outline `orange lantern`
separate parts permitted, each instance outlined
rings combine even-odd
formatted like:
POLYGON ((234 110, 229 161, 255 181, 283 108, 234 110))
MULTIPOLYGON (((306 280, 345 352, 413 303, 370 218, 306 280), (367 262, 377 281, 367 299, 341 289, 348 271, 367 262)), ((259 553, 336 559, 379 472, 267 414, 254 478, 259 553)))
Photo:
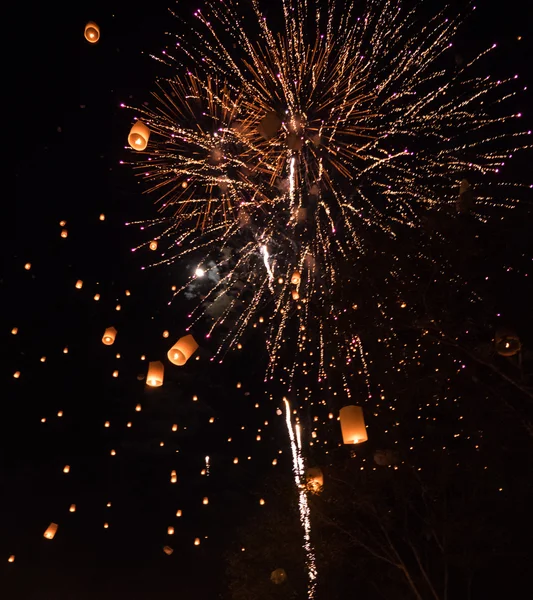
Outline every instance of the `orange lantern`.
POLYGON ((55 523, 50 523, 50 524, 46 530, 43 535, 47 539, 53 539, 57 531, 58 527, 59 526, 55 523))
POLYGON ((141 121, 137 120, 135 124, 132 127, 128 136, 128 142, 131 148, 137 151, 141 151, 145 149, 149 140, 150 132, 149 128, 141 121))
POLYGON ((116 328, 112 327, 108 327, 105 331, 102 340, 103 344, 108 345, 112 345, 115 341, 115 337, 116 339, 117 332, 116 328))
POLYGON ((92 44, 97 43, 100 38, 100 30, 97 24, 91 21, 85 25, 84 36, 87 41, 92 44))
POLYGON ((354 405, 349 405, 340 409, 340 420, 343 439, 343 444, 356 444, 367 441, 368 437, 365 425, 362 408, 354 405))
POLYGON ((13 563, 15 560, 15 555, 10 555, 8 559, 9 564, 10 563, 13 563))
POLYGON ((167 529, 167 534, 169 535, 173 535, 175 531, 174 528, 175 527, 169 526, 167 529))
POLYGON ((323 488, 324 480, 322 470, 318 467, 307 468, 306 477, 306 486, 309 491, 313 493, 317 494, 321 492, 323 488))
POLYGON ((83 281, 81 280, 77 280, 76 284, 75 285, 76 289, 82 289, 83 285, 83 281))
POLYGON ((301 280, 300 272, 298 270, 294 270, 291 276, 291 284, 295 285, 299 285, 301 280))
POLYGON ((162 362, 158 361, 150 361, 146 381, 147 385, 151 387, 158 387, 162 386, 164 378, 164 366, 162 362))
POLYGON ((61 232, 61 237, 63 238, 67 238, 68 236, 68 231, 65 229, 64 228, 61 232))
POLYGON ((199 346, 192 335, 188 333, 188 335, 181 337, 167 353, 168 360, 175 365, 180 366, 185 365, 187 361, 198 348, 199 346))
POLYGON ((75 512, 76 510, 76 504, 71 504, 69 508, 69 512, 75 512))
POLYGON ((154 251, 157 250, 158 244, 159 243, 155 240, 152 240, 149 245, 150 250, 154 251))
POLYGON ((292 290, 292 299, 294 300, 298 300, 299 298, 299 294, 297 290, 292 290))
POLYGON ((195 545, 197 546, 200 545, 200 538, 197 537, 196 539, 195 537, 194 544, 195 545))

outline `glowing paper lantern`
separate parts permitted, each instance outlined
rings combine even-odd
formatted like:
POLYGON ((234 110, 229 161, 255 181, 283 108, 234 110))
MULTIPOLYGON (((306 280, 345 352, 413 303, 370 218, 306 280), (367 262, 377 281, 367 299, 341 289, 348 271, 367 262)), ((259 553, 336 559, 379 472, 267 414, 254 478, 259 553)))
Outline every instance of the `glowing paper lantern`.
POLYGON ((97 43, 100 38, 100 30, 97 24, 91 21, 85 25, 84 36, 86 40, 90 43, 97 43))
POLYGON ((194 543, 194 545, 198 546, 199 544, 200 546, 200 538, 195 538, 194 543))
POLYGON ((318 467, 307 468, 306 476, 306 480, 307 488, 310 492, 317 494, 321 492, 323 488, 324 480, 322 470, 318 467))
POLYGON ((13 563, 15 560, 15 555, 10 555, 8 559, 9 564, 10 563, 13 563))
POLYGON ((150 250, 154 251, 157 250, 158 245, 157 241, 153 240, 152 240, 149 245, 150 250))
POLYGON ((61 237, 63 238, 67 238, 68 236, 68 231, 65 229, 64 228, 61 232, 61 237))
POLYGON ((181 337, 167 353, 168 360, 175 365, 180 366, 185 365, 187 361, 198 348, 199 346, 192 335, 188 333, 188 335, 181 337))
POLYGON ((82 289, 83 285, 83 281, 81 280, 77 280, 76 284, 75 285, 76 289, 82 289))
POLYGON ((163 549, 164 553, 168 555, 171 555, 173 553, 173 549, 172 548, 168 546, 164 546, 163 549))
POLYGON ((102 340, 103 344, 108 345, 112 345, 115 341, 115 337, 116 339, 117 332, 116 328, 112 327, 108 327, 105 331, 102 340))
POLYGON ((340 409, 340 420, 343 439, 343 444, 356 444, 367 441, 368 437, 365 425, 362 408, 358 406, 350 405, 340 409))
POLYGON ((67 474, 70 472, 70 465, 65 465, 63 469, 63 471, 66 475, 67 474))
POLYGON ((25 270, 30 270, 31 268, 31 262, 30 264, 29 262, 24 265, 25 270))
POLYGON ((18 333, 18 329, 19 328, 15 327, 11 330, 12 335, 17 335, 18 333))
POLYGON ((47 539, 53 539, 57 531, 58 527, 59 526, 55 523, 50 523, 50 524, 46 530, 43 535, 47 539))
POLYGON ((258 128, 258 133, 267 141, 275 137, 282 124, 280 117, 274 111, 270 111, 263 117, 259 123, 258 128))
POLYGON ((292 273, 291 278, 291 284, 295 285, 299 285, 299 284, 301 280, 300 272, 297 270, 296 270, 292 273))
POLYGON ((506 329, 499 329, 495 335, 495 348, 497 353, 502 356, 508 357, 513 356, 519 352, 521 348, 521 343, 519 338, 513 331, 506 329))
POLYGON ((179 509, 176 514, 177 517, 181 517, 182 515, 182 511, 183 510, 179 509))
POLYGON ((164 377, 164 366, 162 362, 158 361, 150 361, 146 381, 147 385, 153 387, 157 387, 162 386, 164 377))
POLYGON ((175 531, 174 528, 175 527, 169 526, 167 529, 167 534, 169 535, 173 535, 175 531))
POLYGON ((76 504, 71 504, 69 508, 69 512, 75 512, 76 510, 76 504))
POLYGON ((177 474, 175 470, 172 470, 171 473, 171 483, 176 483, 177 481, 177 474))
POLYGON ((138 120, 132 127, 128 136, 128 142, 131 148, 135 150, 140 151, 144 150, 147 146, 150 134, 150 130, 142 121, 138 120))
POLYGON ((287 575, 285 570, 281 568, 276 568, 271 574, 270 578, 273 583, 278 585, 284 583, 287 579, 287 575))
POLYGON ((292 299, 294 300, 298 300, 299 298, 299 294, 297 290, 292 290, 292 299))

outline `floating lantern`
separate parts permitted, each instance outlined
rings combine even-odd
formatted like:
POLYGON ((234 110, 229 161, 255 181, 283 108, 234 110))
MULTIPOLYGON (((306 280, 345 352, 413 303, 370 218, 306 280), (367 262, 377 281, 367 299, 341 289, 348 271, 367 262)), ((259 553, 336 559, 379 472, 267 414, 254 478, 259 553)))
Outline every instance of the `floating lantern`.
POLYGON ((103 214, 100 214, 99 219, 100 221, 104 221, 105 219, 105 214, 101 213, 103 214))
POLYGON ((10 555, 8 559, 9 564, 10 563, 13 563, 15 560, 15 555, 10 555))
POLYGON ((162 386, 164 378, 164 366, 162 362, 158 361, 150 361, 146 381, 147 385, 151 387, 158 387, 162 386))
POLYGON ((100 294, 98 293, 96 294, 95 295, 93 299, 96 301, 99 301, 100 299, 100 294))
POLYGON ((263 117, 259 123, 258 128, 258 133, 267 141, 275 137, 282 124, 282 121, 275 111, 270 111, 263 117))
POLYGON ((295 285, 299 285, 301 280, 301 276, 299 271, 297 270, 296 270, 292 273, 291 278, 291 284, 295 285))
POLYGON ((238 464, 239 460, 238 457, 235 457, 233 461, 234 464, 238 464))
POLYGON ((14 371, 13 377, 16 379, 20 378, 21 373, 20 371, 16 371, 15 373, 14 371))
POLYGON ((171 473, 171 483, 177 483, 177 472, 174 470, 172 470, 171 473))
POLYGON ((287 575, 285 570, 281 568, 276 568, 271 574, 271 578, 270 576, 271 581, 275 584, 281 584, 285 582, 287 578, 287 575))
POLYGON ((12 335, 17 335, 18 333, 18 329, 19 328, 15 327, 11 330, 12 335))
POLYGON ((108 345, 112 345, 115 341, 115 337, 116 339, 117 332, 116 328, 112 327, 108 327, 105 331, 102 340, 103 344, 108 345))
POLYGON ((76 289, 82 289, 83 285, 83 281, 81 280, 77 280, 76 284, 75 285, 76 289))
POLYGON ((31 262, 30 264, 29 262, 24 265, 25 270, 30 270, 31 268, 31 262))
POLYGON ((69 508, 69 512, 75 512, 76 510, 76 504, 71 504, 69 508))
POLYGON ((323 489, 324 481, 322 470, 318 467, 307 468, 306 477, 306 486, 309 491, 316 494, 320 493, 323 489))
POLYGON ((43 535, 47 539, 53 539, 57 531, 58 527, 59 526, 55 523, 50 523, 50 524, 46 530, 43 535))
POLYGON ((494 338, 496 351, 499 355, 507 357, 513 356, 519 352, 521 348, 521 343, 519 338, 513 331, 506 329, 499 329, 496 333, 494 338))
POLYGON ((177 517, 181 517, 182 515, 182 511, 180 508, 178 511, 177 509, 176 515, 177 517))
POLYGON ((109 525, 106 521, 103 526, 106 530, 107 529, 109 528, 109 525))
POLYGON ((340 409, 340 420, 343 439, 343 444, 356 444, 367 441, 368 437, 365 425, 362 408, 358 406, 350 405, 340 409))
POLYGON ((164 333, 162 334, 163 338, 168 338, 169 336, 169 332, 166 330, 162 332, 164 333))
POLYGON ((132 127, 128 136, 128 142, 132 149, 139 151, 141 151, 145 149, 149 140, 150 132, 149 128, 141 121, 139 119, 132 127))
POLYGON ((168 555, 171 555, 173 553, 173 549, 172 548, 168 546, 164 546, 163 549, 164 553, 168 555))
POLYGON ((208 505, 209 503, 208 497, 204 497, 202 502, 203 504, 204 505, 208 505))
POLYGON ((299 294, 297 290, 292 290, 292 299, 294 300, 298 300, 299 298, 299 294))
POLYGON ((63 416, 63 412, 61 409, 59 412, 58 410, 57 417, 61 417, 63 416))
POLYGON ((141 405, 142 404, 137 404, 135 408, 136 412, 140 412, 142 408, 141 405))
POLYGON ((65 465, 63 469, 63 473, 68 474, 70 471, 70 465, 65 465))
POLYGON ((259 501, 259 503, 261 506, 265 505, 265 500, 261 498, 259 501))
POLYGON ((180 366, 185 365, 187 361, 198 348, 199 346, 192 335, 188 333, 188 335, 181 337, 167 353, 168 360, 175 365, 180 366))
POLYGON ((84 36, 87 41, 92 44, 97 43, 100 38, 100 30, 97 24, 91 21, 85 25, 84 36))
POLYGON ((65 229, 63 229, 60 234, 62 238, 67 238, 68 236, 68 231, 65 229))
POLYGON ((196 546, 200 545, 200 538, 195 538, 194 543, 195 547, 196 546))
POLYGON ((112 374, 112 375, 114 378, 118 378, 119 374, 119 371, 118 370, 114 370, 112 374))
POLYGON ((158 244, 159 243, 155 240, 152 240, 149 245, 150 250, 154 251, 157 250, 158 244))
POLYGON ((167 534, 169 535, 173 535, 175 531, 174 528, 175 527, 169 526, 167 529, 167 534))

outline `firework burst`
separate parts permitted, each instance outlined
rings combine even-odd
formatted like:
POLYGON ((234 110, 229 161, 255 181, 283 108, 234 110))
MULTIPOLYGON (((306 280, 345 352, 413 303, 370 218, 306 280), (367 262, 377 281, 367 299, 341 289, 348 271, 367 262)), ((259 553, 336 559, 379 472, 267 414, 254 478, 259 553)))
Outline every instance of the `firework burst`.
MULTIPOLYGON (((194 12, 194 36, 176 33, 168 50, 156 59, 173 68, 173 77, 161 79, 151 107, 136 111, 152 132, 149 145, 134 164, 154 195, 162 216, 149 223, 154 239, 164 244, 164 256, 153 264, 168 264, 200 253, 219 275, 208 292, 207 304, 220 303, 207 335, 224 324, 218 355, 237 345, 245 330, 264 314, 270 362, 267 374, 271 377, 289 338, 293 340, 291 365, 283 361, 285 383, 290 387, 296 371, 312 372, 322 382, 333 367, 362 361, 364 353, 356 319, 339 321, 339 316, 353 309, 353 286, 369 288, 376 298, 370 261, 380 235, 394 239, 403 230, 422 232, 429 215, 465 213, 482 222, 495 212, 515 207, 527 188, 501 181, 499 171, 511 154, 527 147, 527 133, 516 125, 520 116, 505 107, 517 90, 516 77, 495 81, 482 73, 482 63, 495 49, 494 45, 458 67, 451 46, 461 18, 449 18, 444 11, 425 21, 397 0, 370 0, 360 12, 354 4, 284 0, 267 16, 258 0, 246 4, 225 0, 194 12)), ((395 260, 391 260, 385 278, 389 297, 400 298, 403 284, 416 280, 416 275, 407 278, 395 260)), ((395 337, 385 298, 374 302, 375 315, 395 337)), ((423 245, 414 252, 402 250, 409 261, 430 262, 423 245)), ((205 301, 192 311, 190 327, 205 315, 205 301)), ((342 374, 343 387, 349 395, 347 378, 342 374)), ((359 370, 368 380, 366 363, 359 370)), ((175 295, 188 289, 189 280, 175 295)))

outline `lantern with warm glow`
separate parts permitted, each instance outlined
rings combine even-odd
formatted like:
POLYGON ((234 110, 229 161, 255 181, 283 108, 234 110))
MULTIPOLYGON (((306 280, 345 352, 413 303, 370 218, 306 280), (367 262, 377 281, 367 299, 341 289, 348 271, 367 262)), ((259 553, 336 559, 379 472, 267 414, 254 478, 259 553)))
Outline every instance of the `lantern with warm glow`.
POLYGON ((116 328, 112 327, 108 327, 105 331, 102 340, 103 344, 107 345, 111 345, 114 343, 117 333, 117 332, 116 328))
POLYGON ((499 329, 495 335, 495 345, 496 351, 499 355, 507 357, 513 356, 519 352, 521 348, 521 343, 519 338, 513 331, 506 329, 499 329))
POLYGON ((86 40, 90 43, 97 43, 100 38, 100 30, 97 24, 91 21, 85 25, 84 36, 86 40))
POLYGON ((138 120, 132 127, 128 136, 128 142, 132 149, 139 151, 144 150, 147 146, 150 134, 150 130, 142 121, 138 120))
POLYGON ((175 527, 169 526, 167 529, 167 534, 169 535, 173 535, 175 531, 174 528, 175 527))
POLYGON ((53 539, 57 531, 58 527, 59 526, 55 523, 50 523, 50 524, 46 530, 43 535, 47 539, 53 539))
POLYGON ((173 553, 173 549, 172 548, 168 546, 164 546, 163 548, 163 552, 164 550, 165 554, 170 555, 173 553))
POLYGON ((171 483, 176 483, 177 481, 177 474, 175 470, 172 470, 171 473, 171 483))
POLYGON ((356 444, 367 441, 368 437, 365 425, 362 408, 358 406, 350 405, 340 409, 340 420, 343 439, 343 444, 356 444))
POLYGON ((158 244, 156 240, 152 240, 149 245, 150 250, 154 251, 157 250, 158 244))
POLYGON ((195 538, 194 543, 194 545, 198 546, 199 544, 200 546, 200 538, 195 538))
POLYGON ((296 270, 292 273, 291 278, 291 284, 295 285, 299 285, 301 280, 301 278, 300 274, 298 270, 296 270))
POLYGON ((188 333, 188 335, 181 337, 167 353, 168 360, 175 365, 181 366, 185 365, 187 361, 198 348, 199 346, 192 335, 188 333))
POLYGON ((83 281, 81 280, 77 280, 76 284, 75 285, 76 289, 82 289, 83 285, 83 281))
POLYGON ((158 361, 150 361, 146 381, 147 385, 153 387, 157 387, 162 386, 164 378, 164 366, 162 362, 158 361))
POLYGON ((297 290, 292 290, 292 296, 293 300, 298 300, 299 298, 299 294, 297 290))
POLYGON ((322 470, 318 467, 307 468, 306 477, 306 486, 309 491, 316 494, 320 493, 323 489, 324 481, 322 470))
POLYGON ((70 467, 69 465, 65 465, 63 469, 63 473, 68 474, 70 471, 70 467))
POLYGON ((276 568, 271 574, 271 578, 270 576, 271 581, 275 584, 281 584, 285 582, 287 578, 287 575, 285 570, 281 568, 276 568))
POLYGON ((203 499, 203 503, 204 505, 208 505, 209 503, 208 497, 204 497, 203 499))
POLYGON ((8 559, 9 564, 10 563, 13 563, 15 560, 15 555, 10 555, 8 559))
POLYGON ((76 506, 75 504, 71 504, 69 508, 69 512, 75 512, 76 510, 76 506))

